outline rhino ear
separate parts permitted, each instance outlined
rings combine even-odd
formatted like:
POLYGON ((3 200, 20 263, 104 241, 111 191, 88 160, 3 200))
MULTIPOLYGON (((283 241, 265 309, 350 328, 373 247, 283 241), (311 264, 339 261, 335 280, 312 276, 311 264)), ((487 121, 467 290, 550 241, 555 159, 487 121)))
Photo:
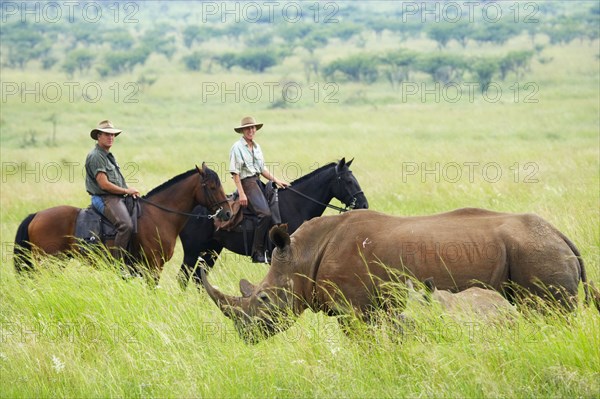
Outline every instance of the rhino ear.
POLYGON ((255 290, 255 286, 247 280, 245 279, 241 279, 239 284, 240 292, 241 292, 243 297, 250 297, 254 291, 255 290))
POLYGON ((430 278, 425 279, 423 283, 424 283, 426 291, 429 293, 433 293, 435 290, 436 289, 433 277, 428 277, 430 278))
POLYGON ((283 224, 272 227, 270 231, 269 236, 271 240, 279 249, 283 249, 290 245, 290 237, 287 231, 287 224, 283 224))

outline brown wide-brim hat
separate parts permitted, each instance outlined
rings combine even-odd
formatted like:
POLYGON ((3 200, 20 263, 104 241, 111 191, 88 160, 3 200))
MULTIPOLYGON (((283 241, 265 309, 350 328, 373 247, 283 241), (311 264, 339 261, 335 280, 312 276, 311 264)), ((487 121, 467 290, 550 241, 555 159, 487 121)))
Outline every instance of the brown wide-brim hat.
POLYGON ((117 136, 123 131, 114 127, 111 121, 107 120, 104 120, 99 123, 97 127, 93 129, 90 133, 91 138, 95 140, 97 140, 97 136, 99 132, 109 133, 114 134, 117 136))
POLYGON ((253 117, 247 116, 248 117, 244 117, 241 121, 240 126, 234 128, 234 130, 238 133, 242 133, 243 129, 248 127, 255 126, 256 126, 256 130, 258 130, 263 127, 263 123, 257 123, 253 117))

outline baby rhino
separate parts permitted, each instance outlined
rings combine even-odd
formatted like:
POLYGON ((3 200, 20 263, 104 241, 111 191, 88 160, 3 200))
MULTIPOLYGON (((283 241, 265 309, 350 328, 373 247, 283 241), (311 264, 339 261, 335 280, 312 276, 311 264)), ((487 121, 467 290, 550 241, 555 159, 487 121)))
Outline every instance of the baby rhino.
MULTIPOLYGON (((511 319, 517 315, 515 307, 496 291, 477 287, 472 287, 458 293, 454 293, 444 290, 438 290, 435 286, 433 278, 428 278, 423 283, 425 287, 425 294, 418 300, 422 302, 424 297, 426 302, 430 302, 439 306, 444 313, 449 314, 456 318, 460 316, 465 316, 476 317, 480 320, 491 321, 506 321, 506 319, 511 319)), ((414 297, 416 292, 409 279, 407 285, 409 289, 409 299, 414 297)))

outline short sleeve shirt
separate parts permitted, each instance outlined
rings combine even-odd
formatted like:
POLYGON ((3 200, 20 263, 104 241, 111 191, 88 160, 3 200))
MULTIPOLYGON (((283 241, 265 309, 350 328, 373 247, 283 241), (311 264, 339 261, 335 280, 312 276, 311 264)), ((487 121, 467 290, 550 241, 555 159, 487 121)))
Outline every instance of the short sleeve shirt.
POLYGON ((264 157, 261 148, 255 141, 251 150, 243 137, 234 143, 230 151, 230 162, 229 171, 233 174, 238 174, 241 180, 242 179, 253 176, 260 175, 263 171, 265 167, 264 157))
POLYGON ((85 164, 86 174, 86 190, 92 195, 105 195, 109 193, 101 189, 96 180, 97 173, 104 172, 110 182, 122 188, 127 188, 127 185, 113 154, 96 145, 94 149, 87 155, 85 164))

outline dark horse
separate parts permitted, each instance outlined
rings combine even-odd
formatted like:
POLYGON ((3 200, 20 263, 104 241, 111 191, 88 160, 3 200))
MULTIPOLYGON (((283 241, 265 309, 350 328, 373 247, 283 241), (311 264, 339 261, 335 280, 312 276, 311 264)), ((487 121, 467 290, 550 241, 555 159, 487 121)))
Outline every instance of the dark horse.
MULTIPOLYGON (((368 202, 358 182, 349 168, 353 160, 347 162, 343 159, 337 163, 330 163, 294 181, 288 189, 279 190, 279 206, 282 223, 287 223, 290 234, 294 232, 303 222, 322 215, 332 198, 336 198, 348 207, 355 208, 368 208, 368 202)), ((219 253, 225 248, 238 254, 247 255, 248 248, 252 248, 253 231, 246 233, 236 231, 216 230, 213 221, 205 219, 190 219, 179 235, 184 249, 184 260, 178 278, 182 286, 186 286, 193 272, 194 283, 201 284, 200 270, 195 268, 197 260, 201 257, 208 267, 213 266, 219 253)), ((198 212, 202 209, 195 209, 194 212, 198 212)))
MULTIPOLYGON (((207 207, 221 219, 228 220, 232 213, 218 175, 203 163, 202 169, 196 168, 179 175, 157 187, 141 198, 141 215, 138 220, 138 233, 132 237, 131 255, 136 261, 147 262, 149 275, 157 282, 165 262, 172 257, 177 237, 184 226, 192 210, 198 205, 207 207)), ((78 249, 78 242, 74 237, 76 221, 80 208, 64 205, 43 210, 26 217, 19 226, 15 240, 15 266, 18 272, 28 270, 32 267, 27 252, 31 251, 35 254, 47 254, 51 255, 68 254, 78 249)), ((112 245, 110 241, 105 245, 112 245)))

